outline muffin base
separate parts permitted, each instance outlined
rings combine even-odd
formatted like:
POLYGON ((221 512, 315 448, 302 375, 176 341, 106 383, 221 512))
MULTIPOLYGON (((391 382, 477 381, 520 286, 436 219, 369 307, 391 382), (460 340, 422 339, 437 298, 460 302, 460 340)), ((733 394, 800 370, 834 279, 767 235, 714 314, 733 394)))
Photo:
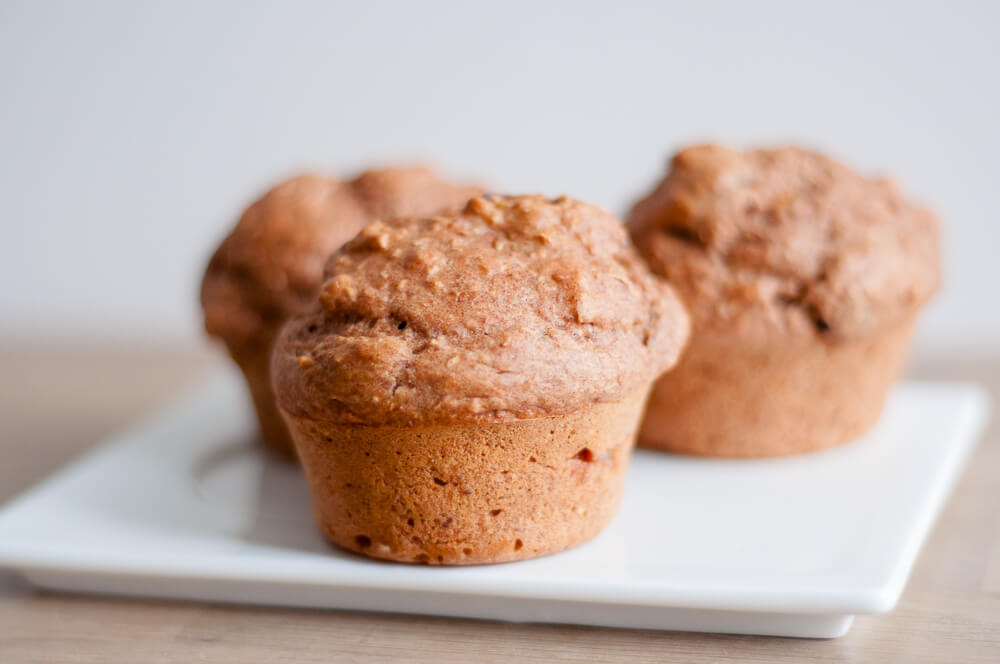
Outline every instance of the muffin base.
POLYGON ((739 339, 719 337, 707 332, 696 335, 675 369, 661 377, 653 389, 639 436, 639 446, 676 453, 704 456, 744 458, 791 455, 824 449, 855 439, 874 425, 882 410, 887 393, 897 377, 904 360, 914 321, 912 316, 866 339, 826 343, 811 338, 758 351, 739 346, 739 339))
POLYGON ((290 459, 295 459, 295 449, 291 436, 276 404, 275 397, 270 379, 270 344, 239 346, 227 345, 230 356, 240 369, 246 381, 260 428, 261 440, 268 449, 290 459))
POLYGON ((506 422, 400 428, 336 424, 306 419, 283 411, 309 482, 319 528, 330 542, 349 551, 384 560, 441 565, 463 565, 506 562, 559 552, 590 539, 606 526, 618 510, 627 464, 648 390, 644 389, 611 403, 599 404, 568 415, 506 422))

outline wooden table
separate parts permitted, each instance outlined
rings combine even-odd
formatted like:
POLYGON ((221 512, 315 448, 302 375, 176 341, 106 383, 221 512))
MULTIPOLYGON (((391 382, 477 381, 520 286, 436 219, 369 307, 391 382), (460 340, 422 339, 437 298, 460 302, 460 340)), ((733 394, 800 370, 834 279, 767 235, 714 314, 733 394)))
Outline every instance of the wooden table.
MULTIPOLYGON (((898 608, 887 616, 859 616, 847 636, 828 641, 515 624, 336 611, 291 610, 73 596, 33 591, 11 573, 0 573, 0 662, 237 662, 394 660, 404 662, 580 661, 751 662, 854 661, 869 662, 1000 662, 1000 428, 995 417, 922 553, 898 608)), ((145 411, 221 360, 218 354, 203 350, 133 348, 114 346, 71 349, 7 342, 0 345, 0 502, 4 502, 145 411)), ((910 373, 922 377, 974 380, 989 385, 995 403, 1000 402, 1000 359, 973 358, 922 364, 910 373)))

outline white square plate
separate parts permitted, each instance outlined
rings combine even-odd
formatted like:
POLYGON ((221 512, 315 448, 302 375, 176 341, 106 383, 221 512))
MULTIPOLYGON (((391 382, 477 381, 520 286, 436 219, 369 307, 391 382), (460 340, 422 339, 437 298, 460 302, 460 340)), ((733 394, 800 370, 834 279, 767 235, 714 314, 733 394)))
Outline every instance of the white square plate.
POLYGON ((961 384, 901 383, 893 391, 879 425, 862 439, 826 452, 783 459, 751 461, 712 460, 639 452, 633 458, 621 513, 597 539, 573 550, 546 558, 494 566, 439 568, 374 562, 328 547, 313 526, 307 487, 298 468, 260 453, 253 443, 253 423, 239 377, 227 372, 137 428, 123 434, 8 505, 0 514, 0 565, 21 571, 33 584, 49 589, 262 604, 406 612, 523 621, 834 638, 848 630, 854 614, 889 611, 898 599, 920 547, 985 422, 988 406, 982 389, 961 384))

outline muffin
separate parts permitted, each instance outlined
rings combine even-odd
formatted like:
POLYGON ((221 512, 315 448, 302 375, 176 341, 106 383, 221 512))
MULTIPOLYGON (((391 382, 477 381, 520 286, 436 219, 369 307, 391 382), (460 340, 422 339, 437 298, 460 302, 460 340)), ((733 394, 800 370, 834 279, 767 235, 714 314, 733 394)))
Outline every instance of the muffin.
POLYGON ((631 212, 627 223, 634 241, 654 273, 667 278, 684 300, 692 317, 692 341, 676 369, 659 380, 651 396, 640 434, 640 445, 678 453, 732 457, 766 457, 818 450, 854 439, 876 423, 888 391, 900 369, 917 312, 937 288, 940 276, 937 220, 932 213, 907 203, 891 181, 866 179, 822 155, 797 148, 736 152, 716 145, 684 149, 672 159, 668 175, 631 212))
POLYGON ((289 321, 275 345, 271 371, 278 405, 290 429, 309 484, 320 529, 333 544, 368 556, 395 561, 453 565, 502 562, 544 555, 571 547, 597 534, 616 513, 627 463, 648 391, 655 377, 675 363, 688 334, 688 316, 670 286, 650 274, 632 248, 623 226, 610 213, 566 197, 474 197, 461 213, 373 222, 331 258, 316 308, 289 321))
POLYGON ((223 339, 231 356, 245 376, 256 411, 263 439, 273 449, 288 455, 293 452, 291 440, 275 405, 270 383, 269 360, 273 339, 287 318, 312 305, 321 284, 323 267, 329 255, 373 219, 412 214, 430 214, 449 207, 460 207, 482 189, 446 183, 428 168, 412 167, 366 171, 350 182, 310 175, 295 177, 274 187, 245 211, 238 223, 211 258, 202 283, 201 296, 207 333, 223 339))

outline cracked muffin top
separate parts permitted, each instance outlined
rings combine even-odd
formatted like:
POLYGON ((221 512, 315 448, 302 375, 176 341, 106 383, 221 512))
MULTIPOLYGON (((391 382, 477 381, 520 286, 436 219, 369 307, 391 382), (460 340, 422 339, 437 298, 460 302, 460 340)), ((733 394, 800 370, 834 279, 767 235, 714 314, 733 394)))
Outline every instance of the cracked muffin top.
POLYGON ((914 313, 936 291, 940 278, 938 224, 934 214, 906 202, 892 181, 864 178, 823 155, 797 148, 737 152, 716 145, 686 148, 673 157, 668 174, 649 195, 634 206, 627 222, 634 241, 654 272, 669 279, 687 303, 695 329, 735 332, 749 342, 767 343, 776 331, 810 334, 831 340, 862 337, 914 313))
POLYGON ((268 343, 281 323, 291 315, 301 311, 312 303, 321 284, 324 264, 332 252, 355 235, 367 222, 384 217, 433 213, 443 209, 463 206, 481 188, 455 185, 443 180, 430 169, 421 166, 370 170, 349 181, 312 175, 295 177, 276 186, 249 207, 212 257, 203 280, 201 296, 207 332, 237 344, 268 343))
POLYGON ((688 317, 671 287, 650 273, 634 250, 621 223, 605 210, 567 198, 489 196, 473 198, 463 211, 422 218, 401 218, 373 223, 330 258, 317 305, 309 312, 289 321, 278 340, 271 366, 279 406, 301 417, 345 423, 398 426, 476 421, 501 421, 566 414, 599 402, 613 401, 650 382, 675 363, 688 335, 688 317))

